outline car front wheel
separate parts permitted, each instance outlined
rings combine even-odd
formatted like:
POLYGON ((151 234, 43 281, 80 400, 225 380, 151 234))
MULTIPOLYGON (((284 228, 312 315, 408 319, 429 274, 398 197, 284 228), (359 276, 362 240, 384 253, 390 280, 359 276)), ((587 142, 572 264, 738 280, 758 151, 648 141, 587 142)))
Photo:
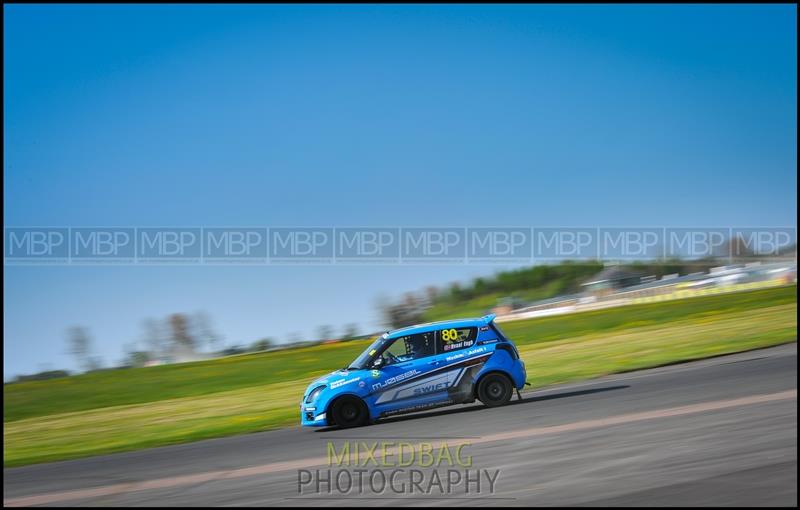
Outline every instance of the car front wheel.
POLYGON ((344 428, 348 428, 360 426, 367 424, 368 420, 368 412, 365 405, 360 399, 353 397, 343 397, 336 400, 331 407, 331 415, 333 419, 334 425, 344 428))
POLYGON ((478 388, 478 399, 488 407, 495 407, 506 404, 512 397, 513 387, 509 378, 501 374, 490 374, 481 379, 478 388))

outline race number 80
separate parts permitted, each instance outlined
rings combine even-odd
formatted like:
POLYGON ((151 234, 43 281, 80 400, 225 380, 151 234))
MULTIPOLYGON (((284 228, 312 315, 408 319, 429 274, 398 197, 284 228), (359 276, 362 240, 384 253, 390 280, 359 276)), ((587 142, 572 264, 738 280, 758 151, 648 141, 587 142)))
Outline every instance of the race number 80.
POLYGON ((442 340, 449 343, 458 340, 459 336, 457 330, 453 329, 443 330, 441 332, 442 340))

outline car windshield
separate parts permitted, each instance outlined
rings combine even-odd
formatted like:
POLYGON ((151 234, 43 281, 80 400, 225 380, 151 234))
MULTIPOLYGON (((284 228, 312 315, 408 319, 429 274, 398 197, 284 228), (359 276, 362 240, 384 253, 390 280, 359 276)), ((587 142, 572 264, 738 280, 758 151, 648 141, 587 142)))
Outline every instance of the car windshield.
POLYGON ((388 336, 384 334, 375 339, 375 341, 366 349, 350 364, 348 368, 353 369, 363 369, 367 367, 367 364, 372 356, 382 348, 385 344, 389 342, 388 336))

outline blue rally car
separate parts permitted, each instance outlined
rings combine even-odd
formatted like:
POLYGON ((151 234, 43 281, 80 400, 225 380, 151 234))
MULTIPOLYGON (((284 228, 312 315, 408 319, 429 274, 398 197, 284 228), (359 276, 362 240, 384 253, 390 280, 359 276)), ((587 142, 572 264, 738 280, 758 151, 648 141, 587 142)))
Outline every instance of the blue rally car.
POLYGON ((495 314, 480 318, 445 321, 409 327, 385 333, 379 337, 347 367, 317 379, 307 387, 301 403, 301 421, 303 426, 329 426, 350 427, 363 425, 382 417, 448 405, 473 402, 477 399, 489 407, 503 405, 509 401, 514 391, 523 388, 526 380, 526 370, 515 346, 494 322, 495 314))

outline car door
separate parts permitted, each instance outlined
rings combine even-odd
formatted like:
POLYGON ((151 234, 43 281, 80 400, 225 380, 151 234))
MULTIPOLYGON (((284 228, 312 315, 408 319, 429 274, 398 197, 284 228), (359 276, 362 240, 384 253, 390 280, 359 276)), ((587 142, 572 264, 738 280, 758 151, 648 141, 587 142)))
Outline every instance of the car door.
POLYGON ((446 386, 437 386, 436 373, 439 363, 435 352, 435 332, 426 332, 397 338, 379 354, 386 361, 381 368, 371 370, 371 396, 374 405, 380 414, 389 414, 435 404, 446 398, 446 386))

